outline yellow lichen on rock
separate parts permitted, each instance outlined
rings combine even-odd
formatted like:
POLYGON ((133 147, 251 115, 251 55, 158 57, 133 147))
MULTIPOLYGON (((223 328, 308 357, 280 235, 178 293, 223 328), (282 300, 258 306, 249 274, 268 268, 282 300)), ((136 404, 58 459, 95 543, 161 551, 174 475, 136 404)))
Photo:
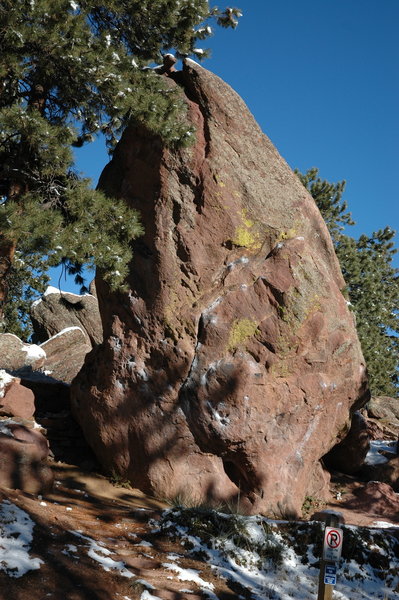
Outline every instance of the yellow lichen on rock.
POLYGON ((228 344, 228 349, 232 350, 236 348, 258 332, 258 327, 256 322, 250 319, 245 318, 241 319, 237 319, 234 321, 230 332, 228 344))
POLYGON ((252 250, 256 250, 261 248, 262 244, 260 238, 259 233, 253 230, 256 224, 252 219, 248 218, 247 213, 244 208, 241 213, 242 224, 236 227, 234 236, 232 240, 233 244, 240 247, 244 247, 252 250))

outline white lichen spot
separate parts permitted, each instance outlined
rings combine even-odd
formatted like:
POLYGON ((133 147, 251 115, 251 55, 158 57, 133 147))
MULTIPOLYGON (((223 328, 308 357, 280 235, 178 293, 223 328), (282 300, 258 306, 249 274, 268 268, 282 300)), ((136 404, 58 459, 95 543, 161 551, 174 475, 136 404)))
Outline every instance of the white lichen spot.
POLYGON ((120 351, 122 347, 122 341, 116 336, 111 336, 110 339, 110 344, 114 352, 120 352, 120 351))
POLYGON ((141 380, 146 382, 147 381, 149 380, 149 376, 147 372, 143 367, 142 369, 141 369, 137 371, 137 375, 141 380))
POLYGON ((210 412, 213 419, 214 420, 219 424, 224 427, 228 425, 230 423, 230 419, 227 414, 224 413, 227 411, 224 410, 225 406, 223 403, 218 404, 216 408, 212 406, 211 402, 207 402, 207 406, 210 412))

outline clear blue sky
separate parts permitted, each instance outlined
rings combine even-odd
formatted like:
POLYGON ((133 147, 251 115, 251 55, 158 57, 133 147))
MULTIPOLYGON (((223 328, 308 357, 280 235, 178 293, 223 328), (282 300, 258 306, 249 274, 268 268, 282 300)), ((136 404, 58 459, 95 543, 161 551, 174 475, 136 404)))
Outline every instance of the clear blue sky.
MULTIPOLYGON (((368 234, 389 224, 397 233, 395 246, 399 247, 399 206, 398 195, 399 161, 399 0, 240 0, 229 3, 242 9, 244 15, 235 31, 216 28, 214 37, 202 43, 202 47, 211 47, 213 56, 202 64, 224 79, 243 97, 263 130, 271 139, 290 166, 304 171, 313 166, 320 168, 320 176, 333 182, 345 179, 347 184, 345 197, 357 225, 348 230, 349 234, 356 237, 362 233, 368 234)), ((108 158, 102 144, 96 143, 77 152, 77 168, 96 182, 108 158)), ((398 255, 394 264, 399 267, 398 255)))

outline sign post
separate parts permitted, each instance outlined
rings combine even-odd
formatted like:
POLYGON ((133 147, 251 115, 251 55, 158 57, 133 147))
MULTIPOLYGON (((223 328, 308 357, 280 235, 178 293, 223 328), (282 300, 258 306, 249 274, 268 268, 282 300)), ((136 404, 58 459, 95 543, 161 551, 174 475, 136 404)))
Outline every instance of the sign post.
POLYGON ((336 584, 336 575, 337 569, 336 564, 340 559, 342 550, 343 534, 343 530, 337 526, 342 518, 341 513, 332 512, 325 512, 326 524, 324 535, 323 554, 320 563, 319 588, 317 600, 332 600, 333 596, 333 589, 336 584))

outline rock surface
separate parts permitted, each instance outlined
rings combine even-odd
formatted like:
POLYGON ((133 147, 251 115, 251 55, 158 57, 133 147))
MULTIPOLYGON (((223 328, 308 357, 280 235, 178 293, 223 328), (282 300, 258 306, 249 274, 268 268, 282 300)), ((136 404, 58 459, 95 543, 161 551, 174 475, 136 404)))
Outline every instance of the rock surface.
POLYGON ((361 511, 365 513, 372 514, 380 518, 387 514, 399 515, 399 498, 392 488, 389 484, 377 481, 370 481, 363 487, 359 487, 354 494, 354 497, 346 503, 346 507, 354 511, 361 511))
POLYGON ((53 474, 46 461, 49 451, 48 443, 45 437, 39 432, 19 423, 12 419, 0 419, 0 487, 19 489, 28 493, 37 494, 51 490, 53 482, 53 474))
POLYGON ((0 334, 0 369, 4 369, 8 371, 17 372, 27 370, 37 370, 44 366, 46 355, 44 351, 38 346, 34 344, 29 344, 25 343, 16 336, 12 334, 7 333, 5 334, 0 334))
POLYGON ((189 60, 182 71, 171 76, 184 87, 191 122, 196 126, 196 143, 186 150, 170 151, 141 127, 127 129, 99 183, 106 193, 122 198, 140 212, 146 235, 135 243, 127 293, 111 293, 102 280, 96 282, 104 328, 104 343, 93 350, 72 386, 73 410, 103 467, 130 479, 134 486, 162 497, 185 496, 196 500, 239 501, 248 512, 283 516, 299 514, 305 496, 325 491, 327 479, 319 461, 345 434, 349 414, 368 400, 364 363, 351 314, 340 290, 345 286, 329 235, 315 203, 254 120, 242 100, 222 80, 189 60))
POLYGON ((5 371, 0 371, 0 415, 5 416, 3 415, 29 419, 33 417, 35 410, 35 400, 33 392, 29 389, 21 384, 21 380, 18 378, 9 376, 5 371), (5 378, 7 383, 3 384, 5 378))
POLYGON ((396 438, 399 434, 399 398, 395 398, 382 396, 380 397, 372 397, 367 406, 367 413, 369 418, 376 420, 379 426, 389 435, 396 438))
POLYGON ((46 372, 54 379, 70 384, 73 379, 79 372, 84 362, 86 354, 93 348, 88 342, 87 337, 80 327, 68 327, 55 335, 45 342, 41 344, 40 348, 46 353, 46 360, 45 364, 46 372))
POLYGON ((96 297, 92 294, 80 295, 61 291, 53 287, 49 287, 41 299, 33 303, 31 310, 31 317, 34 330, 37 341, 43 342, 63 330, 70 327, 80 327, 84 333, 86 338, 86 342, 92 346, 99 344, 102 340, 102 325, 98 307, 98 302, 96 297))
POLYGON ((357 473, 364 463, 364 460, 370 448, 370 439, 368 425, 366 420, 358 411, 353 414, 350 428, 346 437, 331 450, 322 460, 329 470, 335 470, 347 474, 357 473))

